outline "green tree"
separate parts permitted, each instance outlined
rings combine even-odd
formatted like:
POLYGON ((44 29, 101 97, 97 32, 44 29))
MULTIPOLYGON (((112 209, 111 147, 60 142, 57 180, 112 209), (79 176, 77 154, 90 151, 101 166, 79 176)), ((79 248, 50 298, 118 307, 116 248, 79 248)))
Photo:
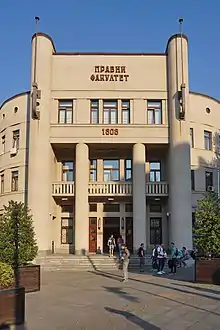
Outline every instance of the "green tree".
POLYGON ((4 212, 0 220, 0 261, 8 264, 12 266, 20 265, 24 265, 33 260, 37 255, 38 249, 34 231, 33 221, 28 209, 23 203, 14 201, 9 201, 8 206, 4 206, 4 212))
POLYGON ((195 237, 196 235, 195 242, 196 246, 199 252, 212 254, 214 256, 220 256, 220 201, 216 192, 209 192, 205 194, 203 199, 199 201, 196 210, 195 214, 196 220, 194 231, 195 237))

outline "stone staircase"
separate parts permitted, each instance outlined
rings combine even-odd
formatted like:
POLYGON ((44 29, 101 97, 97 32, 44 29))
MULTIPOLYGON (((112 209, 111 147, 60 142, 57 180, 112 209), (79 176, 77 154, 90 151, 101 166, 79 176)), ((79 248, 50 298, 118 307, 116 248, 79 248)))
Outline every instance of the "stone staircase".
POLYGON ((110 258, 108 255, 89 255, 88 258, 93 266, 93 269, 96 271, 117 271, 119 268, 118 261, 119 260, 115 257, 110 258))
POLYGON ((71 254, 69 255, 50 255, 43 257, 38 257, 35 259, 35 263, 41 265, 41 269, 44 271, 91 271, 95 270, 89 259, 87 256, 76 256, 71 254))
MULTIPOLYGON (((34 260, 36 264, 40 264, 43 271, 84 271, 82 272, 89 271, 110 271, 114 272, 119 270, 123 266, 119 262, 116 256, 111 258, 107 255, 99 255, 77 256, 71 254, 69 255, 62 255, 54 254, 56 255, 51 255, 44 257, 38 257, 34 260)), ((136 255, 131 255, 129 266, 129 270, 134 270, 134 271, 139 269, 139 259, 136 255)), ((148 254, 145 259, 145 270, 150 271, 152 267, 151 258, 148 254)), ((167 262, 165 266, 165 271, 169 270, 168 269, 167 262)))

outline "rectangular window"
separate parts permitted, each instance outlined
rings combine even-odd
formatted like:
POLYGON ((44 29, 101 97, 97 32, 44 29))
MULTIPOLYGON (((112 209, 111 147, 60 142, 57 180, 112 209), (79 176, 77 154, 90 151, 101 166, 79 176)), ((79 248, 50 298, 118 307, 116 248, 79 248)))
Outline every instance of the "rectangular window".
POLYGON ((211 188, 212 186, 213 188, 213 172, 207 171, 205 173, 205 181, 206 191, 210 190, 211 188))
POLYGON ((74 162, 72 161, 63 161, 62 164, 62 181, 74 181, 74 162))
POLYGON ((190 128, 190 142, 191 148, 194 148, 194 133, 193 128, 190 128))
POLYGON ((104 180, 105 182, 114 181, 119 181, 120 179, 120 165, 119 160, 103 160, 104 173, 104 180))
POLYGON ((212 150, 212 133, 208 131, 204 131, 204 148, 207 150, 212 150))
POLYGON ((147 101, 147 114, 148 124, 151 125, 158 125, 162 124, 162 102, 160 101, 147 101))
POLYGON ((4 192, 4 174, 2 174, 1 177, 1 189, 0 193, 3 194, 4 192))
POLYGON ((120 204, 116 204, 108 203, 107 204, 103 204, 103 212, 120 212, 120 204))
POLYGON ((117 100, 103 100, 103 123, 106 124, 117 124, 118 122, 118 104, 117 100))
POLYGON ((160 218, 150 218, 150 244, 154 245, 155 244, 162 244, 162 219, 160 218))
POLYGON ((61 244, 73 244, 73 218, 69 217, 70 218, 61 218, 61 244))
POLYGON ((161 163, 159 162, 150 162, 150 182, 160 182, 161 180, 161 163))
POLYGON ((15 130, 14 132, 13 130, 13 139, 12 148, 16 148, 18 151, 19 147, 19 142, 20 132, 19 130, 15 130))
POLYGON ((132 160, 128 159, 126 159, 125 162, 125 180, 127 181, 131 181, 132 179, 132 160))
POLYGON ((18 171, 12 171, 11 176, 11 191, 18 191, 18 171))
POLYGON ((89 176, 90 181, 97 181, 97 160, 90 160, 90 178, 89 176))
POLYGON ((122 118, 121 123, 124 124, 130 124, 130 100, 122 100, 121 103, 121 110, 122 118))
POLYGON ((90 123, 93 124, 98 124, 99 122, 99 100, 90 100, 90 123))
POLYGON ((89 211, 92 212, 97 212, 97 204, 90 203, 89 206, 89 211))
POLYGON ((5 136, 6 135, 2 136, 1 140, 2 146, 2 153, 5 153, 6 149, 5 148, 5 136))
POLYGON ((125 212, 128 213, 132 213, 133 211, 133 204, 125 204, 125 212))
POLYGON ((162 211, 162 206, 160 202, 155 202, 157 201, 150 203, 149 207, 150 211, 150 213, 161 213, 162 211))
POLYGON ((194 190, 195 190, 195 171, 193 170, 191 170, 191 189, 194 190))
POLYGON ((59 100, 58 119, 59 124, 72 124, 73 122, 73 100, 59 100))

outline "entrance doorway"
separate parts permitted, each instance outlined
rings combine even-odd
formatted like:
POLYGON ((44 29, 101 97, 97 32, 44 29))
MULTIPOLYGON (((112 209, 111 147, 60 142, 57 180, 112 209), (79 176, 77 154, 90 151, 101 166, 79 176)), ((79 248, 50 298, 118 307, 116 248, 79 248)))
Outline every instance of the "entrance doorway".
POLYGON ((131 217, 126 217, 126 244, 128 248, 131 253, 133 252, 133 218, 131 217))
POLYGON ((103 251, 104 253, 108 253, 108 245, 107 247, 108 238, 113 234, 116 241, 120 234, 120 217, 104 217, 103 220, 103 251))
POLYGON ((94 253, 96 252, 97 248, 97 218, 95 217, 90 217, 89 220, 89 252, 94 253))

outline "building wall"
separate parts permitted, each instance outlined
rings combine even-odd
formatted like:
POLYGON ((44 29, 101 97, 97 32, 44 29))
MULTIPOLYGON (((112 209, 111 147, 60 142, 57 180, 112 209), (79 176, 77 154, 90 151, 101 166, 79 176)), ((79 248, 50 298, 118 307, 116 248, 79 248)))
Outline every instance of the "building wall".
POLYGON ((3 206, 8 204, 8 201, 12 199, 15 200, 25 202, 25 198, 27 187, 27 169, 28 147, 29 125, 29 121, 30 93, 26 92, 17 95, 6 101, 1 105, 0 112, 0 129, 1 147, 0 156, 0 175, 4 175, 4 192, 0 196, 0 210, 3 211, 3 206), (15 156, 11 156, 11 150, 13 146, 13 131, 19 130, 19 147, 15 156), (18 191, 12 191, 11 186, 11 175, 12 171, 18 171, 19 176, 18 181, 18 191), (5 135, 5 153, 3 150, 2 139, 5 135))
MULTIPOLYGON (((218 125, 220 114, 220 102, 210 97, 188 91, 188 44, 185 36, 183 42, 183 64, 187 95, 186 102, 186 120, 180 122, 177 117, 177 96, 182 78, 181 67, 181 44, 179 35, 170 38, 166 52, 161 54, 95 54, 57 53, 49 36, 39 33, 37 55, 37 80, 41 95, 39 102, 40 120, 30 120, 30 93, 24 93, 6 101, 2 104, 0 112, 0 137, 6 136, 5 154, 0 154, 0 174, 5 174, 5 190, 0 196, 0 210, 11 199, 27 202, 33 214, 36 233, 40 250, 45 251, 51 250, 51 242, 55 240, 57 249, 66 249, 60 242, 60 228, 61 209, 52 195, 52 183, 62 181, 62 160, 76 160, 76 146, 80 144, 84 159, 89 159, 94 145, 100 144, 107 151, 113 144, 115 149, 130 145, 131 160, 134 154, 133 145, 138 144, 136 151, 136 162, 143 162, 142 177, 137 170, 136 177, 140 184, 149 172, 149 160, 162 160, 162 180, 169 182, 170 187, 169 204, 167 199, 162 212, 163 224, 163 240, 177 239, 180 245, 189 238, 188 231, 185 238, 181 235, 180 224, 184 232, 185 219, 186 215, 188 230, 191 222, 189 215, 205 191, 205 173, 207 169, 213 172, 213 186, 218 191, 218 177, 217 173, 218 159, 218 125), (114 125, 103 125, 103 112, 99 111, 99 124, 90 124, 90 99, 99 99, 100 110, 102 110, 104 99, 130 100, 131 123, 127 126, 121 122, 121 104, 119 101, 119 122, 114 125), (147 120, 147 100, 162 100, 162 125, 150 125, 147 120), (73 124, 58 124, 59 100, 73 99, 73 124), (20 130, 20 139, 19 150, 14 157, 9 156, 12 145, 12 132, 15 128, 20 130), (14 168, 19 170, 18 192, 11 192, 11 172, 14 168), (212 150, 204 150, 204 129, 212 133, 212 150), (195 172, 195 186, 190 200, 190 166, 195 172), (111 72, 104 73, 99 71, 110 70, 119 66, 117 80, 113 76, 113 81, 102 81, 110 78, 111 72), (118 136, 103 135, 103 128, 118 128, 118 136), (194 145, 190 148, 190 128, 193 128, 194 145), (149 151, 152 147, 159 148, 151 156, 149 151), (186 145, 180 152, 180 144, 186 145), (145 149, 145 154, 137 154, 145 149), (171 219, 167 219, 167 213, 171 215, 171 219), (88 151, 83 145, 88 144, 88 151), (64 144, 68 150, 64 152, 64 144), (187 203, 187 217, 185 212, 187 203), (189 149, 191 154, 189 159, 189 149)), ((133 215, 139 222, 139 231, 135 234, 137 238, 149 242, 149 206, 148 202, 137 215, 137 207, 133 215)), ((103 168, 102 161, 105 155, 97 155, 99 167, 97 174, 98 181, 103 181, 103 168)), ((84 180, 89 168, 83 163, 79 163, 81 167, 79 172, 84 180)), ((96 215, 102 219, 103 215, 100 204, 96 215)), ((33 55, 31 80, 33 83, 34 59, 33 55)), ((34 55, 35 38, 32 39, 32 52, 34 55)), ((121 176, 123 179, 123 159, 121 159, 121 176)), ((77 211, 74 205, 73 218, 77 211)), ((138 204, 139 198, 132 201, 138 204)), ((86 211, 83 217, 91 214, 86 211)), ((190 247, 190 240, 185 243, 190 247)), ((98 242, 102 244, 101 235, 98 242)), ((78 186, 83 183, 79 179, 78 186)))

